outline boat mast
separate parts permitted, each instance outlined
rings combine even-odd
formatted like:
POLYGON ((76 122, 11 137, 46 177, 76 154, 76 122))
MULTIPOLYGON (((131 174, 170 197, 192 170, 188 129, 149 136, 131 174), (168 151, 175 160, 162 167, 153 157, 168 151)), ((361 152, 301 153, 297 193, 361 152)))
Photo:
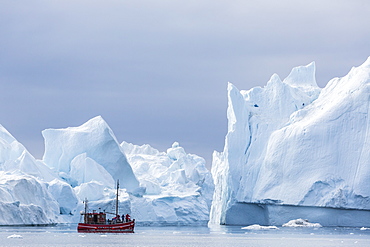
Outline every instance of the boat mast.
POLYGON ((86 197, 84 203, 85 204, 84 207, 84 212, 86 216, 87 213, 87 207, 88 201, 86 197))
POLYGON ((116 200, 116 217, 118 217, 118 203, 119 189, 119 180, 117 180, 117 185, 116 200))
POLYGON ((86 197, 84 202, 83 200, 84 206, 84 223, 87 223, 88 219, 87 213, 88 211, 88 201, 86 197))

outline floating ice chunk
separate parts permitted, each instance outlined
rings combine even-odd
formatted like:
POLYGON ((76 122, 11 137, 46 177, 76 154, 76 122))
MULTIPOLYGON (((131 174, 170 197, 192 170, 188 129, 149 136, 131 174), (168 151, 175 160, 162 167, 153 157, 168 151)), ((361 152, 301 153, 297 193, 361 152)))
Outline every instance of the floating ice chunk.
POLYGON ((256 224, 254 224, 249 226, 243 227, 240 229, 249 230, 264 230, 275 229, 279 229, 278 227, 274 226, 263 226, 256 224))
POLYGON ((311 223, 306 219, 297 219, 293 220, 290 220, 289 222, 282 225, 284 227, 316 227, 314 228, 322 227, 322 225, 318 223, 311 223))
POLYGON ((24 238, 20 235, 14 234, 12 235, 11 235, 7 237, 8 239, 11 238, 16 238, 20 239, 24 238))

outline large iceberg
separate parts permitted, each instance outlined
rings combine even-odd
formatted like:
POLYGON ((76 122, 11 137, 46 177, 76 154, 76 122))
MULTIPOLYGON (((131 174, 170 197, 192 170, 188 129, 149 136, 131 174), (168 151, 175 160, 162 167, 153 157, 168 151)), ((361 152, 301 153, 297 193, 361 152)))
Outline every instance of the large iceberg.
POLYGON ((323 90, 317 86, 315 79, 315 63, 295 68, 284 81, 274 74, 264 88, 257 87, 247 91, 239 91, 233 84, 228 84, 228 131, 223 152, 213 154, 212 174, 216 185, 213 199, 210 222, 220 224, 274 224, 279 225, 295 218, 305 217, 313 221, 319 222, 323 225, 352 225, 369 224, 370 216, 370 189, 368 185, 370 178, 370 123, 369 119, 370 91, 370 57, 364 64, 351 70, 345 77, 332 79, 323 90))
POLYGON ((98 116, 78 127, 72 127, 64 129, 48 129, 42 132, 45 139, 45 152, 43 160, 37 160, 0 124, 0 225, 40 225, 78 222, 80 218, 80 213, 83 209, 82 201, 88 199, 90 208, 114 212, 116 193, 116 180, 120 181, 119 200, 119 213, 130 214, 140 224, 203 225, 208 222, 210 209, 214 187, 211 173, 205 168, 205 160, 198 156, 186 153, 184 149, 176 142, 165 152, 160 152, 148 145, 138 146, 124 142, 119 144, 112 131, 102 117, 98 116))

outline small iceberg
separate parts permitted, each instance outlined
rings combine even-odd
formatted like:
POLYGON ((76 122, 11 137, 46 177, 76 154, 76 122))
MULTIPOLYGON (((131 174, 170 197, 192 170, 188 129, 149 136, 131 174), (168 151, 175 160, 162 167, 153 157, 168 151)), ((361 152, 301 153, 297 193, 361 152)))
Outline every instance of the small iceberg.
POLYGON ((8 239, 12 238, 16 238, 20 239, 24 238, 20 235, 14 234, 12 235, 11 235, 7 237, 8 239))
POLYGON ((275 229, 279 229, 278 227, 274 226, 263 226, 256 224, 254 224, 249 226, 243 227, 240 229, 249 230, 264 230, 275 229))
POLYGON ((322 225, 318 223, 311 223, 306 219, 294 219, 296 220, 291 220, 288 222, 282 225, 284 227, 311 227, 315 228, 322 227, 322 225))

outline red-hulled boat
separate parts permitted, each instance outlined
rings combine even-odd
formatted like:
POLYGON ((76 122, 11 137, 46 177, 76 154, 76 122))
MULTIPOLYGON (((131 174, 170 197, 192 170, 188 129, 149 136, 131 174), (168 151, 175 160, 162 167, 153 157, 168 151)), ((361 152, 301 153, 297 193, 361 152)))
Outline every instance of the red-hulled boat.
POLYGON ((87 200, 84 201, 85 205, 85 211, 80 214, 84 216, 84 223, 79 223, 77 229, 78 232, 91 233, 134 233, 135 219, 131 220, 127 213, 126 216, 122 215, 122 219, 118 213, 118 195, 119 183, 117 180, 116 206, 116 213, 96 212, 95 209, 92 213, 87 212, 87 200), (111 220, 106 218, 107 214, 112 214, 116 216, 111 220))
POLYGON ((79 223, 78 226, 78 232, 93 233, 134 233, 135 220, 134 222, 134 220, 130 222, 111 224, 91 224, 79 223))

